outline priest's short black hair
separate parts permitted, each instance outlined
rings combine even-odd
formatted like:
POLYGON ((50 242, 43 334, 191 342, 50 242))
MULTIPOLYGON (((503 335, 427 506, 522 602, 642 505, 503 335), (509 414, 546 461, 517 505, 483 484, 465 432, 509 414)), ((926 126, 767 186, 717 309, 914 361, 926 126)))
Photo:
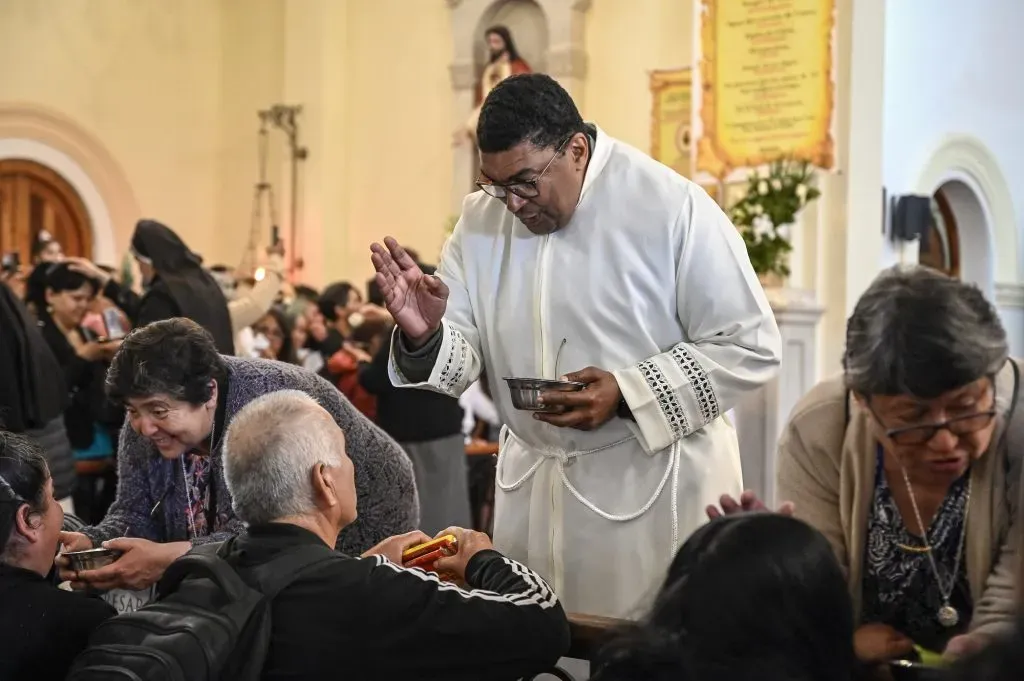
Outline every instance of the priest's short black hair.
POLYGON ((556 148, 575 133, 585 131, 583 120, 569 93, 551 77, 543 74, 532 73, 511 76, 500 83, 490 92, 483 103, 477 129, 477 140, 480 153, 496 153, 508 150, 523 142, 528 142, 539 148, 556 148))

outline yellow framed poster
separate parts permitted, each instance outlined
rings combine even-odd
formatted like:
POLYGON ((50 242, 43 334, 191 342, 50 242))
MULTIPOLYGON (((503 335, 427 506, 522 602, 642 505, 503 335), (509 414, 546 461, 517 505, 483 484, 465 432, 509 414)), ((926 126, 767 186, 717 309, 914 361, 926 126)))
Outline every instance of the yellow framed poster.
POLYGON ((691 147, 692 81, 692 69, 687 67, 681 69, 654 71, 650 75, 650 89, 652 97, 651 132, 651 157, 672 168, 685 177, 691 177, 693 170, 691 147))
POLYGON ((702 80, 701 122, 704 131, 697 145, 697 169, 722 178, 734 169, 762 165, 780 158, 804 159, 825 170, 834 166, 834 142, 831 130, 834 106, 833 57, 834 0, 779 0, 771 2, 738 2, 734 0, 702 0, 700 75, 702 80))

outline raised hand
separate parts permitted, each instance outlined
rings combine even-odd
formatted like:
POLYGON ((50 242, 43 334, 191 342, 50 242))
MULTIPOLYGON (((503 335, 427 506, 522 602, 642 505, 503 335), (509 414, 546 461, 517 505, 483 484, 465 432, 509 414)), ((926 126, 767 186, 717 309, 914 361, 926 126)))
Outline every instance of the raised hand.
POLYGON ((426 342, 439 327, 445 312, 449 290, 439 278, 426 275, 393 237, 386 237, 383 246, 377 243, 371 245, 371 259, 376 271, 375 279, 384 298, 386 306, 398 325, 414 346, 419 346, 426 342))
MULTIPOLYGON (((768 510, 763 501, 751 490, 745 490, 737 500, 729 495, 721 495, 720 501, 721 508, 711 505, 706 508, 706 513, 711 521, 719 517, 754 512, 767 512, 768 510)), ((790 516, 794 515, 795 505, 791 502, 787 501, 782 503, 775 512, 782 515, 790 516)))

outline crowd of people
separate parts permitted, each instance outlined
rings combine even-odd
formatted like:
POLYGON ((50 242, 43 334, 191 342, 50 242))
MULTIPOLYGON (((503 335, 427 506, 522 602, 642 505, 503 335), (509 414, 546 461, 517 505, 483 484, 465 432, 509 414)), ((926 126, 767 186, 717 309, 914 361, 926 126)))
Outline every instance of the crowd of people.
MULTIPOLYGON (((391 238, 371 247, 376 274, 365 290, 341 280, 318 290, 284 281, 281 244, 270 245, 260 278, 240 279, 224 266, 209 267, 167 225, 139 221, 130 245, 144 284, 141 293, 100 264, 63 254, 59 243, 40 233, 28 272, 6 272, 0 286, 0 679, 100 679, 116 667, 132 678, 133 642, 122 638, 147 610, 171 602, 182 618, 203 618, 178 590, 203 565, 231 598, 239 596, 209 563, 228 565, 246 584, 273 594, 264 639, 247 638, 219 663, 222 679, 256 664, 261 678, 318 679, 348 670, 365 679, 520 679, 546 672, 570 651, 569 611, 620 619, 589 670, 600 681, 755 679, 773 681, 851 681, 875 678, 1017 679, 1022 635, 1019 501, 1024 418, 1018 407, 1020 371, 995 308, 975 287, 920 266, 888 269, 865 291, 848 321, 842 371, 813 388, 794 409, 778 443, 780 508, 770 509, 741 487, 736 437, 724 413, 777 369, 780 341, 774 319, 731 224, 702 190, 583 121, 568 95, 550 77, 512 76, 494 88, 480 111, 481 191, 471 195, 436 270, 391 238), (576 389, 540 393, 543 411, 517 410, 498 382, 505 376, 541 376, 576 389), (419 567, 405 566, 406 550, 451 535, 451 549, 419 567), (106 549, 112 561, 83 568, 67 554, 106 549), (465 457, 471 438, 497 443, 500 457, 465 457), (482 508, 494 498, 494 532, 482 508), (109 641, 124 654, 111 662, 109 641)), ((147 642, 166 665, 186 664, 161 646, 156 627, 147 642)))

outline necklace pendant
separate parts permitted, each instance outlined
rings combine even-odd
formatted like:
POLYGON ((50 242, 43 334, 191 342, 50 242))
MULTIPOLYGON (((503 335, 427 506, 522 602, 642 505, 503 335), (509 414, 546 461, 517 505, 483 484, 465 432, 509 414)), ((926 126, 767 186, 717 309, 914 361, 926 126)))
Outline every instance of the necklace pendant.
POLYGON ((941 625, 947 628, 955 627, 959 622, 960 618, 957 609, 947 603, 938 610, 937 617, 938 620, 941 625))

